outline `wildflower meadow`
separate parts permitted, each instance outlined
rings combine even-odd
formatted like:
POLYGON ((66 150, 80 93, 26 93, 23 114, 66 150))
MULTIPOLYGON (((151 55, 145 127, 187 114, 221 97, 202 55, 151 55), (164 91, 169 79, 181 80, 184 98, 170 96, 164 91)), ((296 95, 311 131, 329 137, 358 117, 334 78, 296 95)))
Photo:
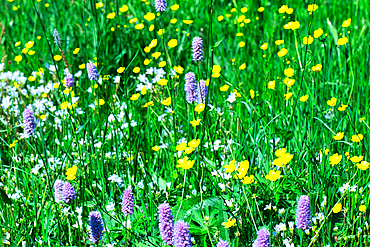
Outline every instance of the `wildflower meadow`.
POLYGON ((75 0, 2 0, 0 14, 0 246, 53 246, 222 247, 321 247, 370 246, 369 218, 370 188, 369 157, 370 83, 370 0, 299 0, 75 0))

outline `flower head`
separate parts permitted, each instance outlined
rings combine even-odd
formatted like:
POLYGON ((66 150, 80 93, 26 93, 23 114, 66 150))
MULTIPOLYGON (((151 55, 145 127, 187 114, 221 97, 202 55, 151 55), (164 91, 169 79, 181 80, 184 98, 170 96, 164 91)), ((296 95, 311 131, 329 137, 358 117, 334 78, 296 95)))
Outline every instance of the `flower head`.
POLYGON ((225 241, 221 239, 217 244, 216 247, 230 247, 228 243, 225 241))
POLYGON ((161 12, 166 11, 167 5, 166 0, 155 0, 155 7, 157 12, 161 12))
POLYGON ((89 215, 89 219, 90 239, 96 246, 102 238, 103 234, 103 224, 101 215, 99 211, 91 211, 89 215))
POLYGON ((132 193, 130 188, 129 188, 124 191, 122 201, 122 212, 126 215, 124 216, 132 215, 134 210, 134 197, 132 193))
POLYGON ((341 162, 342 158, 342 155, 340 155, 337 153, 329 157, 330 164, 334 166, 335 165, 336 165, 341 162))
POLYGON ((193 61, 198 62, 202 61, 203 59, 203 42, 201 38, 199 37, 195 37, 192 42, 193 60, 193 61))
POLYGON ((229 218, 227 222, 223 222, 222 224, 224 227, 225 228, 229 228, 235 225, 236 221, 236 219, 229 218))
POLYGON ((58 180, 55 181, 54 186, 54 191, 55 201, 58 203, 63 201, 63 190, 64 182, 58 179, 58 180))
POLYGON ((174 247, 191 247, 191 236, 189 230, 189 224, 183 221, 177 221, 174 226, 174 234, 173 238, 174 242, 174 247))
POLYGON ((98 80, 99 76, 99 74, 96 68, 94 63, 91 61, 90 60, 87 64, 87 68, 88 76, 90 80, 98 80))
POLYGON ((75 85, 74 82, 73 75, 69 73, 68 73, 65 78, 65 86, 68 88, 73 87, 75 85))
POLYGON ((254 242, 252 246, 255 247, 270 247, 270 241, 269 236, 270 234, 266 228, 261 228, 257 233, 257 238, 254 242))
POLYGON ((36 125, 34 114, 32 110, 30 109, 25 109, 23 113, 23 122, 24 130, 25 134, 30 135, 34 134, 36 125))
POLYGON ((186 94, 186 99, 188 103, 192 103, 195 102, 196 98, 196 94, 197 84, 195 77, 195 74, 192 72, 188 72, 185 76, 185 81, 184 90, 186 94))
POLYGON ((296 221, 297 229, 299 229, 306 230, 310 228, 311 223, 310 222, 311 218, 310 205, 309 198, 307 195, 303 195, 299 197, 296 215, 296 221))
POLYGON ((63 185, 63 189, 62 193, 63 201, 68 204, 70 204, 76 197, 76 193, 73 187, 69 182, 65 182, 63 185))
POLYGON ((57 29, 54 29, 53 32, 54 43, 60 48, 61 46, 61 40, 59 32, 58 33, 57 29))
POLYGON ((168 245, 173 245, 173 240, 174 222, 171 208, 169 204, 168 203, 164 203, 160 205, 159 205, 158 209, 159 217, 159 227, 162 240, 168 245))
POLYGON ((200 80, 199 83, 197 93, 197 98, 198 104, 204 103, 202 104, 204 104, 207 98, 208 87, 206 86, 206 82, 204 80, 200 80))

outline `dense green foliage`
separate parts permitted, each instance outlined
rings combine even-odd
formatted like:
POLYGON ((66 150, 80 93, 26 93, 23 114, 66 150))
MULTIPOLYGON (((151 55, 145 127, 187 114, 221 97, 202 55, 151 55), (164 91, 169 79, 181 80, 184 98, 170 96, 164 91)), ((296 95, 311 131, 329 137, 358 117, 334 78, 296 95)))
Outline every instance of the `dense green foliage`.
POLYGON ((165 201, 171 205, 174 218, 189 223, 193 246, 215 246, 221 238, 233 246, 252 246, 258 230, 264 227, 270 232, 271 246, 368 246, 370 242, 368 219, 370 198, 368 124, 370 103, 366 98, 370 93, 369 57, 370 45, 369 0, 343 1, 285 1, 168 0, 166 12, 156 12, 154 0, 109 1, 81 0, 4 0, 0 17, 0 192, 1 246, 90 246, 89 213, 98 210, 103 217, 104 234, 99 246, 166 246, 161 238, 158 223, 158 206, 165 201), (208 86, 208 104, 188 103, 184 89, 185 74, 194 71, 197 81, 205 80, 208 86), (309 195, 311 210, 311 228, 306 232, 291 225, 296 221, 297 201, 301 195, 309 195), (77 196, 71 204, 55 201, 54 182, 58 179, 71 182, 77 196), (122 193, 130 186, 135 198, 134 214, 125 216, 121 210, 122 193), (35 113, 36 128, 34 135, 24 135, 22 114, 27 107, 35 113), (199 63, 192 61, 192 41, 195 36, 203 39, 204 59, 199 63), (100 76, 100 80, 90 80, 86 67, 89 61, 94 61, 100 76), (65 83, 68 72, 74 75, 75 87, 67 88, 65 83), (54 30, 59 31, 60 45, 55 40, 54 30))

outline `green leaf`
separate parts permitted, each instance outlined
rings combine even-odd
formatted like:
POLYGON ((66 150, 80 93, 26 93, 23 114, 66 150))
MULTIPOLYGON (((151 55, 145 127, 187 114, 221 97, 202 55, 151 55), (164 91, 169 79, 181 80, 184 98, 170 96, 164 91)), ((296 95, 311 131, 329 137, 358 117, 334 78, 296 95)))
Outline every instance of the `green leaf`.
POLYGON ((217 41, 213 47, 214 48, 215 48, 220 45, 223 40, 226 38, 224 36, 221 40, 217 41))
POLYGON ((327 23, 329 27, 329 30, 332 35, 334 39, 335 43, 336 44, 338 40, 338 33, 336 29, 332 24, 328 18, 327 19, 327 23))
POLYGON ((7 204, 11 204, 11 200, 10 199, 5 192, 5 191, 2 190, 4 189, 0 189, 0 192, 2 200, 7 204))
POLYGON ((218 228, 220 231, 220 235, 221 239, 225 240, 229 242, 230 242, 229 235, 227 230, 222 224, 222 223, 227 221, 227 214, 224 210, 224 202, 221 200, 220 199, 219 206, 218 224, 218 228))
POLYGON ((290 140, 294 137, 294 133, 292 131, 283 129, 276 128, 275 133, 277 135, 283 138, 285 138, 285 141, 289 141, 290 140))

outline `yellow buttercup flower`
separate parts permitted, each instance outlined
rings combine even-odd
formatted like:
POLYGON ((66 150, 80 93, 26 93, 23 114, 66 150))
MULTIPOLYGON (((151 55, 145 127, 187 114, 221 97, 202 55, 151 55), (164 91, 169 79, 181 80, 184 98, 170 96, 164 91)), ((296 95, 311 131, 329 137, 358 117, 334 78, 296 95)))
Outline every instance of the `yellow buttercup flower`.
POLYGON ((221 68, 219 65, 213 65, 212 72, 212 77, 217 78, 220 76, 221 68))
POLYGON ((194 150, 194 149, 190 147, 186 147, 184 151, 186 154, 189 154, 193 152, 194 150))
POLYGON ((135 94, 134 94, 129 98, 134 101, 139 100, 137 99, 141 96, 140 95, 139 93, 135 94))
POLYGON ((201 119, 198 118, 197 120, 193 119, 195 120, 190 121, 190 124, 194 127, 198 126, 200 123, 201 119))
POLYGON ((156 59, 158 59, 161 54, 161 52, 156 52, 152 54, 152 58, 153 57, 156 59))
POLYGON ((314 31, 314 38, 318 38, 323 34, 323 30, 324 29, 320 28, 314 31))
POLYGON ((333 209, 333 213, 339 213, 342 209, 342 204, 341 203, 337 203, 334 207, 333 209))
POLYGON ((358 169, 362 170, 366 170, 370 167, 369 166, 370 163, 366 161, 362 161, 362 162, 357 164, 356 167, 357 165, 358 169))
POLYGON ((339 111, 345 111, 348 106, 349 105, 343 105, 342 103, 341 107, 338 108, 339 111))
POLYGON ((335 154, 329 157, 330 165, 334 165, 332 166, 336 165, 341 162, 342 158, 342 155, 340 155, 337 153, 335 153, 335 154))
POLYGON ((168 45, 171 49, 172 48, 176 47, 178 43, 177 39, 172 39, 168 42, 168 45))
POLYGON ((274 81, 270 81, 268 84, 268 88, 270 89, 273 89, 274 91, 275 87, 275 80, 272 80, 274 81))
POLYGON ((33 47, 34 43, 34 41, 28 41, 25 45, 26 48, 29 49, 33 47))
POLYGON ((239 70, 244 70, 246 67, 246 63, 243 63, 240 67, 239 65, 239 70))
POLYGON ((133 70, 134 73, 139 73, 140 72, 140 68, 139 67, 135 67, 133 70))
POLYGON ((62 56, 60 55, 55 55, 54 58, 55 61, 60 61, 62 58, 62 56))
POLYGON ((361 142, 363 139, 363 135, 361 134, 356 134, 358 135, 353 135, 351 139, 352 142, 361 142))
POLYGON ((293 8, 288 8, 286 11, 287 14, 292 14, 294 10, 293 8))
POLYGON ((318 6, 319 5, 313 4, 309 4, 311 5, 308 5, 307 9, 309 12, 313 12, 313 11, 317 10, 318 6))
POLYGON ((235 159, 234 159, 230 162, 229 163, 229 164, 225 166, 226 170, 227 173, 231 173, 234 172, 235 168, 236 168, 235 163, 235 159))
POLYGON ((309 95, 303 95, 305 96, 301 96, 299 100, 302 102, 306 102, 309 97, 309 95))
POLYGON ((277 40, 276 39, 275 44, 279 46, 280 45, 284 43, 284 40, 277 40))
POLYGON ((290 68, 288 68, 284 70, 284 75, 286 75, 288 77, 292 77, 294 74, 294 69, 290 68))
POLYGON ((163 86, 167 85, 168 81, 167 79, 163 79, 163 78, 159 80, 158 83, 159 85, 163 86))
POLYGON ((294 93, 290 92, 286 94, 284 94, 285 100, 289 100, 292 96, 293 94, 294 93))
POLYGON ((136 24, 135 27, 135 29, 140 30, 141 30, 146 26, 142 23, 138 24, 136 24))
POLYGON ((292 87, 290 86, 294 85, 295 81, 294 79, 291 79, 287 77, 287 78, 284 79, 284 85, 285 83, 287 87, 292 87))
POLYGON ((270 170, 269 172, 270 173, 266 175, 265 178, 271 181, 275 181, 280 178, 281 171, 279 169, 278 171, 274 170, 270 170))
POLYGON ((346 20, 345 20, 342 25, 342 27, 349 27, 351 23, 351 18, 350 18, 346 20))
POLYGON ((117 70, 117 72, 121 74, 122 73, 124 72, 125 68, 126 67, 119 67, 117 70))
POLYGON ((237 220, 233 219, 229 218, 227 222, 223 222, 222 224, 224 227, 225 228, 229 228, 235 225, 236 221, 237 220))
POLYGON ((351 161, 355 163, 358 163, 362 161, 363 160, 363 156, 354 156, 350 158, 351 161))
POLYGON ((337 101, 338 100, 334 97, 331 98, 331 99, 327 101, 327 104, 330 106, 334 107, 336 105, 337 101))
POLYGON ((260 48, 260 49, 265 50, 268 48, 268 43, 264 43, 260 48))
POLYGON ((156 152, 160 150, 160 147, 159 146, 155 146, 151 148, 153 149, 152 150, 156 152))
POLYGON ((241 162, 240 162, 239 166, 237 172, 238 170, 238 174, 235 175, 235 177, 239 179, 243 179, 246 175, 249 169, 250 165, 249 161, 245 160, 241 162))
POLYGON ((192 168, 195 162, 193 159, 193 161, 188 159, 188 157, 184 157, 184 158, 177 161, 179 165, 179 167, 183 168, 184 169, 188 169, 192 168))
POLYGON ((169 8, 171 8, 171 10, 176 11, 179 7, 179 5, 177 4, 175 4, 169 8))
POLYGON ((288 52, 289 51, 285 48, 283 48, 276 54, 280 57, 281 57, 285 56, 288 52))
POLYGON ((164 67, 166 65, 166 61, 162 61, 157 65, 161 68, 164 67))
POLYGON ((74 180, 76 177, 77 170, 77 166, 72 166, 72 167, 67 169, 66 174, 67 177, 65 178, 68 180, 74 180))
POLYGON ((193 20, 183 20, 183 23, 188 24, 194 23, 193 22, 193 20))
POLYGON ((255 97, 255 93, 253 89, 250 89, 250 95, 252 99, 255 97))
POLYGON ((314 38, 310 35, 303 38, 303 44, 308 45, 306 44, 310 45, 314 40, 314 38))
POLYGON ((205 104, 201 103, 202 104, 198 104, 195 108, 194 111, 196 111, 199 115, 203 110, 204 112, 205 106, 205 104))
POLYGON ((109 13, 106 17, 106 18, 111 19, 113 19, 115 16, 116 15, 115 12, 111 12, 113 13, 109 13))
POLYGON ((312 67, 312 71, 316 72, 320 72, 322 69, 322 65, 321 64, 317 64, 317 65, 312 67))
POLYGON ((348 38, 346 37, 341 37, 343 38, 339 38, 337 42, 338 45, 344 45, 348 42, 348 38))
POLYGON ((192 148, 197 148, 198 147, 200 143, 200 139, 194 139, 188 143, 188 146, 192 148))
POLYGON ((162 104, 166 106, 169 106, 171 103, 171 97, 169 97, 166 99, 161 101, 162 104))
POLYGON ((227 85, 223 85, 225 86, 220 87, 220 91, 223 91, 224 92, 228 90, 229 88, 229 86, 227 85))
POLYGON ((249 175, 251 176, 245 176, 241 182, 244 184, 248 184, 246 185, 251 184, 254 182, 254 175, 249 175))
POLYGON ((68 108, 69 103, 67 102, 63 102, 62 104, 61 102, 60 108, 63 110, 68 108))
POLYGON ((344 136, 344 132, 340 132, 338 133, 334 136, 332 137, 336 140, 342 140, 344 136))
POLYGON ((155 19, 155 14, 150 12, 148 12, 145 16, 144 14, 144 19, 148 20, 146 21, 151 21, 155 19))
POLYGON ((186 149, 186 145, 188 145, 184 142, 180 143, 180 144, 176 146, 176 150, 179 151, 184 151, 186 149))

